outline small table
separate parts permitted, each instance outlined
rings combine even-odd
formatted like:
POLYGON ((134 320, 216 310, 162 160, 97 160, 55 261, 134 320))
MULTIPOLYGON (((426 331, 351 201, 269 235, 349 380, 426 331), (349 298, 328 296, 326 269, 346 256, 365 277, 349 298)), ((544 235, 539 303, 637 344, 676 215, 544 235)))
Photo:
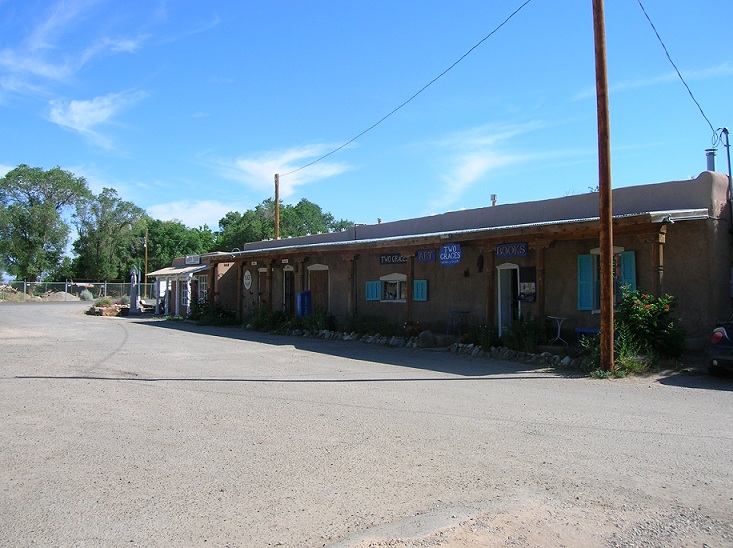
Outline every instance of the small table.
POLYGON ((548 318, 555 320, 557 325, 557 333, 556 337, 550 340, 548 344, 553 344, 558 341, 560 341, 567 346, 568 344, 561 336, 561 326, 563 322, 567 319, 566 317, 548 316, 548 318))

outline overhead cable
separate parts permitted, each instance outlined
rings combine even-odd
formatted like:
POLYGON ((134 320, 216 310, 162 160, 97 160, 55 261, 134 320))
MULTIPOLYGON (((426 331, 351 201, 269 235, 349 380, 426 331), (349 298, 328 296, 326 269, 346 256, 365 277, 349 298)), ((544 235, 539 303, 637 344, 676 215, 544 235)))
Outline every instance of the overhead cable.
POLYGON ((410 97, 402 103, 369 127, 343 144, 311 162, 280 176, 283 177, 297 172, 313 165, 321 161, 344 148, 375 128, 413 100, 438 80, 451 70, 489 38, 497 32, 504 26, 532 0, 526 0, 502 22, 451 65, 410 97))
POLYGON ((713 135, 713 139, 717 140, 717 133, 707 116, 705 114, 701 106, 693 94, 690 88, 684 79, 678 68, 672 59, 669 52, 647 12, 642 4, 641 0, 637 0, 638 3, 647 20, 652 28, 669 61, 675 70, 679 78, 687 90, 687 91, 703 117, 709 126, 713 135))

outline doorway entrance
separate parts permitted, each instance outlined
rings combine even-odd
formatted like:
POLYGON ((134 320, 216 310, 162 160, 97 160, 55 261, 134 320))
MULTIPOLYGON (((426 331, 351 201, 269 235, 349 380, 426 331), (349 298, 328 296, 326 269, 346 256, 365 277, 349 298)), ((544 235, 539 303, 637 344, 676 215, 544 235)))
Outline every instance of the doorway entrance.
POLYGON ((519 266, 511 263, 507 263, 497 266, 498 276, 498 331, 500 336, 505 333, 513 321, 519 319, 520 311, 519 304, 517 298, 519 294, 519 266))

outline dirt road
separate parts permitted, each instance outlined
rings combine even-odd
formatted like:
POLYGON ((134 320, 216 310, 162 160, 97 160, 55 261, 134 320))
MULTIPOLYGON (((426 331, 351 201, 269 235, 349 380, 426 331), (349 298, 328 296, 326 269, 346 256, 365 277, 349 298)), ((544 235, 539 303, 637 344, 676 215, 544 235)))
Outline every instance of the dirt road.
POLYGON ((600 381, 545 369, 450 354, 259 334, 236 329, 200 328, 150 318, 103 318, 83 315, 84 303, 0 304, 0 546, 523 546, 733 546, 733 379, 715 379, 702 374, 600 381))

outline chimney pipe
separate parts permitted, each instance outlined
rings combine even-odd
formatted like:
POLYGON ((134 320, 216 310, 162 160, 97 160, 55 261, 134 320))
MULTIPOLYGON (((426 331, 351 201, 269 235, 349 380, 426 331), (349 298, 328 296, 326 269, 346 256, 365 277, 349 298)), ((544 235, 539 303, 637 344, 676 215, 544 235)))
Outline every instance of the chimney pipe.
POLYGON ((491 203, 492 207, 496 206, 497 202, 497 194, 491 194, 491 203))
POLYGON ((710 149, 706 149, 707 167, 707 171, 715 171, 715 158, 717 149, 712 148, 710 149))

